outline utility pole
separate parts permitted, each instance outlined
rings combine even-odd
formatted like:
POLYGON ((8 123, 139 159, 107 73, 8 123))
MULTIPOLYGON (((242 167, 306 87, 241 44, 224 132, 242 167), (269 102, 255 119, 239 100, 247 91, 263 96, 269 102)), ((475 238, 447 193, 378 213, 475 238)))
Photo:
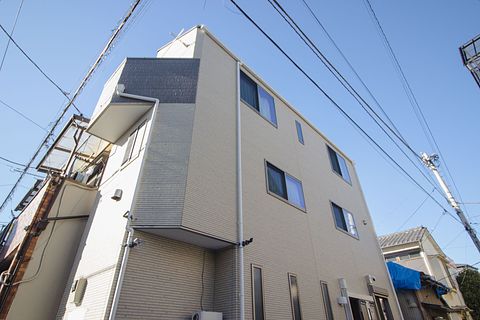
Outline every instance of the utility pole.
POLYGON ((471 226, 465 215, 460 207, 458 203, 453 196, 445 182, 441 176, 435 163, 438 159, 438 155, 435 154, 429 157, 426 153, 422 153, 421 158, 423 162, 433 173, 440 185, 446 195, 447 199, 449 203, 453 208, 460 219, 465 229, 469 234, 477 249, 480 253, 480 240, 478 239, 476 231, 471 226))

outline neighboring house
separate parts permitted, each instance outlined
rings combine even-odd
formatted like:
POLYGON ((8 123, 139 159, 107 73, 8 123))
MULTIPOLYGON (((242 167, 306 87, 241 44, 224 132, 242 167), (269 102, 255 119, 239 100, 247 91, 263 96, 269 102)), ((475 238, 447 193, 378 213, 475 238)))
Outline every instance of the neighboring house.
POLYGON ((54 319, 71 271, 76 253, 88 219, 97 199, 97 190, 102 172, 103 164, 109 152, 109 144, 84 132, 89 120, 75 115, 67 124, 36 169, 42 172, 48 172, 47 178, 43 181, 38 180, 32 189, 28 191, 16 209, 21 212, 1 233, 0 264, 1 280, 0 293, 0 319, 54 319))
MULTIPOLYGON (((243 309, 245 319, 301 320, 305 319, 389 320, 402 318, 355 169, 352 161, 205 29, 201 25, 188 31, 159 50, 156 58, 127 58, 106 83, 85 134, 109 145, 100 170, 66 170, 65 179, 87 181, 93 172, 102 172, 93 189, 97 196, 88 218, 83 236, 73 259, 62 297, 49 299, 58 301, 57 319, 189 319, 195 311, 210 311, 209 319, 241 319, 243 309)), ((13 300, 29 309, 28 300, 13 300)), ((45 245, 48 257, 56 248, 45 245)), ((201 312, 198 319, 208 319, 201 312)), ((47 271, 42 267, 38 277, 47 271)), ((34 319, 53 319, 41 316, 34 319)))
POLYGON ((388 269, 405 319, 412 320, 449 319, 448 313, 452 311, 448 306, 442 296, 448 293, 450 289, 441 283, 435 280, 430 276, 422 272, 417 271, 392 262, 387 262, 388 269))
POLYGON ((446 256, 433 238, 427 228, 423 227, 417 227, 415 228, 378 237, 386 261, 391 261, 412 269, 422 272, 427 275, 432 276, 433 279, 441 283, 451 290, 448 293, 442 296, 450 309, 449 315, 450 319, 471 319, 468 309, 465 303, 456 280, 457 271, 454 263, 446 256))

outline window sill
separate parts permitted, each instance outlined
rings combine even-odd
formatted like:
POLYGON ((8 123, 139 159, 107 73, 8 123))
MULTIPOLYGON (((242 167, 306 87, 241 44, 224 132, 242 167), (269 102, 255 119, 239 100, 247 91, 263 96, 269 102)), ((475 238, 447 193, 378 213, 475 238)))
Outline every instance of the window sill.
POLYGON ((335 170, 331 169, 332 172, 336 175, 342 179, 340 180, 342 180, 349 185, 352 186, 351 180, 350 182, 347 180, 341 175, 337 172, 335 170))
MULTIPOLYGON (((241 98, 241 102, 247 106, 250 109, 256 113, 262 118, 266 121, 271 125, 277 129, 278 129, 278 124, 276 124, 272 122, 258 111, 255 107, 251 106, 249 103, 242 99, 241 98)), ((277 121, 278 123, 278 118, 277 121)))
POLYGON ((267 189, 267 194, 268 194, 273 197, 280 200, 285 203, 301 211, 306 214, 307 213, 306 208, 302 208, 292 203, 278 195, 272 192, 267 189))
POLYGON ((358 236, 357 234, 357 236, 353 235, 347 231, 346 231, 343 229, 342 229, 335 225, 335 228, 339 231, 357 240, 360 240, 358 236))

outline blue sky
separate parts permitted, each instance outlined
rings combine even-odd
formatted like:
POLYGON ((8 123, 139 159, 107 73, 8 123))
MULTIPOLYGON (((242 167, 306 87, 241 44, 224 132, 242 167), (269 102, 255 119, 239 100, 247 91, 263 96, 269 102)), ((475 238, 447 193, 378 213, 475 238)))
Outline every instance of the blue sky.
MULTIPOLYGON (((91 114, 105 81, 125 57, 153 57, 156 49, 172 39, 172 35, 198 24, 204 24, 229 48, 322 131, 354 160, 377 232, 381 234, 397 231, 427 196, 388 163, 339 113, 227 0, 167 1, 152 0, 129 26, 76 103, 86 116, 91 114)), ((480 156, 478 145, 480 106, 480 90, 461 62, 458 47, 480 32, 480 1, 476 0, 371 1, 413 89, 465 202, 480 202, 478 187, 480 173, 475 162, 480 156)), ((130 5, 128 0, 82 1, 39 1, 25 0, 14 35, 15 39, 63 89, 73 91, 130 5)), ((422 131, 362 0, 307 1, 415 151, 433 152, 422 131)), ((363 112, 358 105, 333 78, 269 5, 267 1, 238 0, 239 4, 291 55, 414 177, 430 192, 431 187, 363 112)), ((11 44, 0 77, 0 99, 37 121, 41 126, 48 127, 66 100, 11 44)), ((472 263, 479 261, 480 256, 458 222, 447 216, 441 217, 442 210, 430 198, 402 228, 424 225, 431 229, 438 223, 434 236, 446 253, 457 262, 472 263)), ((0 114, 4 122, 0 128, 0 156, 25 164, 46 133, 0 104, 0 114)), ((366 93, 310 15, 301 1, 280 1, 324 53, 366 98, 366 93)), ((10 31, 20 0, 0 0, 0 24, 10 31)), ((19 174, 0 160, 0 196, 2 201, 19 174)), ((0 215, 0 222, 9 221, 10 213, 33 182, 31 175, 23 181, 13 200, 0 215)), ((480 222, 480 205, 469 205, 465 208, 475 224, 480 222)), ((0 51, 2 55, 8 39, 0 33, 0 51)), ((437 192, 432 194, 453 213, 437 192)), ((446 175, 443 161, 440 170, 446 175)))

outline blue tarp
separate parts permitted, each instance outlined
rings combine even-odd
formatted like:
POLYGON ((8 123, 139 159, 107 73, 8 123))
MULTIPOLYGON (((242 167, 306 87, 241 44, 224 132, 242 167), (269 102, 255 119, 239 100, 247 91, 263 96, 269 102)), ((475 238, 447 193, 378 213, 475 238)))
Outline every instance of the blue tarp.
POLYGON ((407 268, 395 263, 391 262, 387 262, 387 267, 389 272, 395 289, 403 289, 420 290, 421 288, 420 272, 412 269, 407 268))

